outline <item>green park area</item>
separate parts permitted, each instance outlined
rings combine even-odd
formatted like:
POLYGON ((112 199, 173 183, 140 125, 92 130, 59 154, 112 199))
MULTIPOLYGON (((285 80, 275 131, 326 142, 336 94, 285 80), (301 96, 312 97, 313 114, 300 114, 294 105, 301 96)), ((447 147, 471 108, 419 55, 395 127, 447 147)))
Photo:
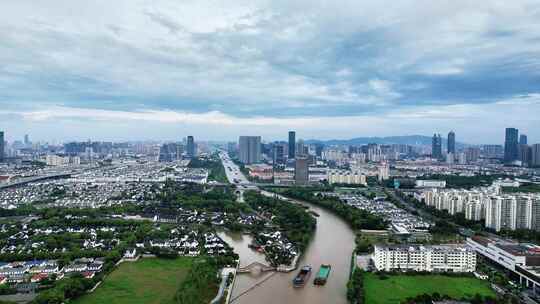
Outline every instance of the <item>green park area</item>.
POLYGON ((479 280, 471 277, 454 277, 439 275, 386 275, 383 280, 377 274, 365 273, 364 280, 365 304, 377 304, 400 303, 410 297, 415 297, 419 295, 426 294, 430 295, 437 293, 440 295, 447 295, 455 299, 459 299, 463 297, 471 298, 478 294, 483 297, 490 296, 495 296, 494 292, 490 289, 488 282, 479 280))
POLYGON ((101 303, 128 304, 164 304, 187 303, 209 303, 212 298, 216 295, 218 286, 215 282, 208 282, 203 290, 201 290, 198 299, 194 301, 186 298, 183 299, 181 294, 176 295, 190 275, 190 271, 194 265, 196 260, 192 258, 162 259, 149 258, 140 260, 136 262, 127 262, 122 264, 108 276, 100 286, 92 293, 83 296, 72 302, 78 304, 96 304, 101 303))

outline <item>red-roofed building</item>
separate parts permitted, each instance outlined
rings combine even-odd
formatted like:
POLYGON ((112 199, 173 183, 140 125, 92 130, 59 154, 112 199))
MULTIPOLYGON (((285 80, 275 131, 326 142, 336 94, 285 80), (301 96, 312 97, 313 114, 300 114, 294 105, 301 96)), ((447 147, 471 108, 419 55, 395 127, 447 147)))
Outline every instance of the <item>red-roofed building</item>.
POLYGON ((40 282, 45 279, 48 278, 48 274, 44 273, 38 273, 34 275, 33 275, 31 279, 31 282, 34 283, 40 282))
POLYGON ((84 272, 82 273, 83 277, 87 279, 91 279, 95 276, 95 272, 89 271, 84 272))

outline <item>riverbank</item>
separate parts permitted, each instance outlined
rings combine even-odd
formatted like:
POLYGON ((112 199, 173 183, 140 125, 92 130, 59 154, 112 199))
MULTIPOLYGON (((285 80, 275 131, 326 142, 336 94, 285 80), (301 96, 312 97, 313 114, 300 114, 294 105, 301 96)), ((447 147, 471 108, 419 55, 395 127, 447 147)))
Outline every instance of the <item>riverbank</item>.
MULTIPOLYGON (((298 261, 298 266, 309 265, 317 269, 321 264, 331 264, 332 270, 326 286, 314 286, 312 280, 302 288, 293 288, 292 281, 297 272, 282 273, 278 272, 258 286, 234 301, 234 303, 244 304, 255 303, 267 304, 284 303, 298 303, 325 304, 329 303, 344 304, 348 303, 346 296, 351 264, 351 254, 354 249, 355 236, 349 225, 336 215, 323 208, 319 207, 308 202, 293 201, 293 203, 301 205, 318 214, 315 233, 298 261)), ((228 237, 224 238, 240 256, 242 267, 254 262, 263 259, 262 255, 248 248, 251 237, 244 235, 238 235, 234 237, 228 237)), ((265 273, 251 273, 237 276, 232 298, 247 290, 267 277, 265 273)), ((273 193, 268 194, 273 197, 273 193)))
MULTIPOLYGON (((276 272, 270 276, 266 273, 251 273, 239 275, 235 278, 231 299, 235 299, 234 304, 250 304, 254 303, 263 304, 288 303, 332 304, 347 304, 346 291, 346 286, 349 279, 350 267, 350 254, 354 250, 355 235, 349 225, 335 214, 325 209, 309 203, 294 201, 295 204, 302 205, 305 211, 306 207, 309 214, 318 214, 315 223, 315 230, 298 261, 298 266, 309 265, 317 269, 321 264, 331 264, 332 270, 326 286, 315 286, 311 281, 302 288, 294 288, 292 284, 296 271, 286 273, 276 272), (247 290, 251 290, 237 298, 242 293, 247 290), (263 280, 263 284, 258 284, 263 280)), ((264 261, 264 256, 248 247, 252 240, 250 236, 236 234, 230 237, 220 235, 234 250, 239 255, 242 266, 246 266, 253 262, 264 261)), ((236 172, 238 166, 222 154, 222 160, 233 169, 228 172, 236 172)), ((232 182, 235 178, 245 180, 242 174, 235 175, 231 174, 232 182)), ((270 197, 274 197, 274 193, 268 193, 270 197)))

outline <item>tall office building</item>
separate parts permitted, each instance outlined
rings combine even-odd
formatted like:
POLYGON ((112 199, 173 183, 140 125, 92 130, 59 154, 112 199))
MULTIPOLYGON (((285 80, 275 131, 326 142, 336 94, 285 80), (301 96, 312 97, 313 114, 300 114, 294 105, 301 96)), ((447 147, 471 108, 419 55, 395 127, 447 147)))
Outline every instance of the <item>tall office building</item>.
POLYGON ((538 167, 540 167, 540 144, 533 144, 531 148, 531 166, 538 167))
POLYGON ((487 158, 502 158, 504 154, 504 150, 502 145, 484 145, 483 148, 483 156, 487 158))
POLYGON ((187 139, 186 149, 187 157, 190 158, 194 158, 196 155, 196 145, 194 141, 194 137, 192 136, 188 136, 187 139))
POLYGON ((432 140, 432 158, 439 159, 439 160, 442 159, 442 140, 440 134, 434 134, 432 140))
POLYGON ((160 148, 159 157, 159 161, 162 162, 171 162, 176 161, 181 159, 183 151, 183 147, 181 144, 177 143, 164 143, 160 148))
POLYGON ((295 131, 289 131, 288 136, 288 157, 289 159, 293 159, 295 157, 296 153, 296 138, 295 140, 296 135, 295 131))
POLYGON ((532 155, 532 150, 530 146, 526 144, 520 144, 519 147, 519 159, 523 167, 531 165, 532 155))
POLYGON ((3 162, 5 157, 5 149, 4 132, 2 131, 0 131, 0 162, 3 162))
POLYGON ((305 155, 297 155, 295 159, 295 183, 299 185, 307 185, 309 182, 309 160, 307 156, 305 155))
POLYGON ((284 154, 285 149, 284 145, 281 143, 274 143, 273 148, 273 159, 274 165, 279 164, 284 164, 285 162, 285 152, 284 154))
POLYGON ((519 138, 519 144, 522 145, 527 145, 528 143, 527 135, 523 134, 521 134, 519 138))
POLYGON ((27 147, 30 143, 29 136, 27 133, 24 137, 24 143, 27 147))
POLYGON ((447 152, 455 154, 456 150, 455 149, 455 133, 452 131, 451 130, 448 134, 447 143, 447 152))
POLYGON ((304 143, 303 139, 299 139, 296 144, 296 148, 295 149, 296 155, 304 155, 308 154, 308 151, 305 149, 308 148, 304 143))
POLYGON ((261 159, 261 136, 239 136, 239 160, 244 164, 250 164, 259 163, 261 159))
POLYGON ((518 160, 519 147, 518 146, 518 129, 512 128, 507 128, 506 127, 505 136, 504 159, 505 163, 511 163, 517 160, 518 160))

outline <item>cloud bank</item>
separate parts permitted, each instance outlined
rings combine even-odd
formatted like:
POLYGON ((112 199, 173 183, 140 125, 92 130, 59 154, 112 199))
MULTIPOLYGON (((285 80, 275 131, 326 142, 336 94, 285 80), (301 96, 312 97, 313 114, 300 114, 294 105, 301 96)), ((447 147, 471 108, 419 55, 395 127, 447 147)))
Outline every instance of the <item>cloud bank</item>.
POLYGON ((21 0, 4 4, 0 16, 0 96, 1 128, 16 136, 26 133, 42 133, 54 121, 57 131, 52 135, 43 134, 43 139, 60 139, 80 137, 105 138, 113 134, 119 138, 175 136, 197 133, 203 138, 234 137, 247 130, 260 132, 270 138, 285 138, 281 133, 290 128, 302 129, 307 137, 342 138, 352 136, 429 133, 462 130, 461 137, 471 142, 502 142, 503 127, 511 125, 522 128, 532 140, 540 141, 540 132, 534 123, 539 123, 540 111, 537 102, 540 89, 540 3, 531 0, 474 2, 462 0, 447 2, 419 1, 279 1, 148 1, 142 0, 74 2, 66 0, 46 1, 21 0), (148 124, 144 132, 134 134, 134 122, 148 124), (93 130, 85 130, 91 122, 93 130))

